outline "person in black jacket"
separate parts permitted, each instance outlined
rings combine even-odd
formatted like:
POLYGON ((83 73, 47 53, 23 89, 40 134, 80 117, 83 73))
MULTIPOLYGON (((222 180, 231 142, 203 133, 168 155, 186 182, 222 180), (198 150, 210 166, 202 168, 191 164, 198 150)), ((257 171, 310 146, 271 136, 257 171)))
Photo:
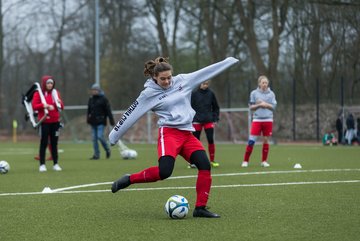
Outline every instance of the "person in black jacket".
POLYGON ((336 120, 336 127, 338 138, 338 142, 339 144, 343 143, 343 134, 344 136, 343 127, 343 112, 341 111, 338 115, 337 119, 336 120))
POLYGON ((346 121, 346 127, 347 127, 345 135, 345 140, 346 140, 348 145, 352 145, 353 141, 355 141, 356 135, 355 126, 355 122, 354 117, 352 113, 349 113, 347 118, 346 121))
POLYGON ((214 134, 214 130, 215 122, 219 122, 219 106, 215 95, 213 91, 209 87, 209 80, 202 83, 198 89, 192 93, 191 102, 192 107, 196 113, 193 120, 193 126, 196 130, 193 133, 196 138, 200 140, 201 131, 204 129, 207 138, 208 144, 208 150, 210 162, 213 167, 218 167, 219 163, 215 161, 215 151, 214 134))
POLYGON ((100 158, 100 152, 98 142, 99 140, 106 152, 106 159, 110 158, 111 152, 109 146, 104 137, 104 130, 107 123, 107 118, 109 118, 110 123, 112 126, 115 124, 113 116, 111 110, 110 104, 108 100, 105 96, 103 92, 98 84, 92 84, 91 91, 92 95, 89 99, 88 103, 87 116, 87 123, 91 125, 93 146, 94 152, 93 156, 89 159, 96 160, 100 158))

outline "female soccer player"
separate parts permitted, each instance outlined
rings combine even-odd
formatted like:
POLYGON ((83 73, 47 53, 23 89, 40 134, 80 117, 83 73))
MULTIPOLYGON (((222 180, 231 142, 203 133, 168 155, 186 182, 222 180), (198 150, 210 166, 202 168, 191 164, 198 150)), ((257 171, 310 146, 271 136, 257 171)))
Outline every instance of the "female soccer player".
POLYGON ((250 95, 249 107, 252 112, 253 110, 253 117, 249 139, 247 144, 243 162, 241 167, 248 167, 250 156, 253 150, 253 147, 258 137, 262 132, 263 138, 262 155, 262 159, 261 166, 265 167, 269 167, 270 165, 267 160, 268 155, 269 151, 269 139, 272 135, 273 113, 275 109, 277 104, 274 92, 270 89, 269 85, 269 81, 267 77, 262 74, 258 79, 258 88, 252 91, 250 95))
POLYGON ((145 88, 124 114, 115 126, 109 135, 110 142, 113 146, 137 120, 146 113, 151 110, 157 114, 159 118, 158 123, 159 128, 158 133, 158 165, 150 167, 139 172, 125 175, 112 184, 112 192, 114 193, 135 183, 155 182, 170 177, 173 171, 177 155, 181 155, 188 163, 196 165, 198 169, 198 175, 196 186, 197 198, 193 215, 195 217, 218 218, 221 216, 211 212, 206 208, 210 191, 212 179, 211 174, 211 166, 204 148, 201 143, 192 133, 194 130, 192 123, 195 112, 191 107, 191 92, 203 82, 217 75, 239 61, 232 57, 206 67, 192 73, 172 76, 173 69, 166 59, 161 57, 145 62, 144 75, 149 77, 144 86, 145 88))
MULTIPOLYGON (((214 131, 215 123, 219 121, 220 109, 214 92, 209 88, 209 81, 204 81, 197 90, 192 93, 191 100, 191 105, 196 113, 194 117, 193 124, 195 131, 193 133, 196 138, 200 140, 201 133, 203 128, 206 135, 208 143, 208 150, 210 162, 213 167, 218 167, 219 163, 215 161, 215 152, 214 131)), ((190 165, 190 167, 195 167, 194 165, 190 165)))

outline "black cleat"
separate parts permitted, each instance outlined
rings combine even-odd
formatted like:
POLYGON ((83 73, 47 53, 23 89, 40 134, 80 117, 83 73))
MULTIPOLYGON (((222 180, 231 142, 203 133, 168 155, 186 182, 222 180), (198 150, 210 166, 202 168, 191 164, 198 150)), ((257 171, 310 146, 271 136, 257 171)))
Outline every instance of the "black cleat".
POLYGON ((197 217, 212 218, 220 218, 220 215, 216 214, 217 213, 213 213, 209 211, 208 212, 208 208, 204 206, 199 206, 201 207, 196 207, 193 212, 193 217, 197 217))
POLYGON ((110 150, 106 150, 106 158, 109 159, 111 155, 111 150, 109 149, 110 150))
POLYGON ((93 156, 90 158, 88 159, 93 160, 98 160, 99 158, 100 157, 93 155, 95 156, 93 156))
POLYGON ((112 188, 111 189, 112 193, 114 193, 121 189, 123 189, 127 187, 131 184, 130 181, 130 174, 126 174, 112 184, 112 188))

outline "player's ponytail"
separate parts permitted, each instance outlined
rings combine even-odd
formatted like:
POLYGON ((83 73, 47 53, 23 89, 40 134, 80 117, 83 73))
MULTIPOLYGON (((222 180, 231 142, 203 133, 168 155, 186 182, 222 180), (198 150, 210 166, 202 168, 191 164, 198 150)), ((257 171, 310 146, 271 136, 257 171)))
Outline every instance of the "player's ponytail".
POLYGON ((145 63, 144 71, 144 75, 148 77, 153 77, 158 75, 158 73, 165 71, 171 70, 172 72, 172 67, 168 62, 168 58, 160 57, 158 57, 154 60, 150 60, 145 63))
POLYGON ((148 77, 152 77, 154 74, 154 69, 156 64, 155 63, 153 60, 150 60, 146 62, 144 68, 144 76, 148 77))

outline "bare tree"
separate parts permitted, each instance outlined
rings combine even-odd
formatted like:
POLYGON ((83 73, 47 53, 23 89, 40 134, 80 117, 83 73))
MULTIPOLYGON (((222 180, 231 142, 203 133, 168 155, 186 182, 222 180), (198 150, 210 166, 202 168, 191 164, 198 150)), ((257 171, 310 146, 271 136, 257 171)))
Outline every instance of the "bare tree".
POLYGON ((166 2, 161 0, 147 0, 147 3, 149 7, 150 13, 152 14, 156 21, 156 28, 158 35, 161 51, 160 55, 165 56, 169 56, 170 52, 169 51, 168 43, 166 34, 164 29, 165 21, 167 21, 167 18, 164 18, 163 15, 165 12, 165 6, 166 2))
POLYGON ((173 65, 176 65, 177 61, 177 57, 179 49, 177 43, 179 41, 178 36, 181 31, 179 24, 181 19, 181 13, 183 10, 183 0, 173 0, 169 1, 155 0, 147 0, 146 2, 151 16, 155 21, 154 25, 157 32, 158 41, 160 48, 160 55, 167 57, 171 57, 173 65))
POLYGON ((68 8, 68 0, 62 0, 60 3, 60 8, 58 7, 59 1, 54 0, 53 4, 49 4, 51 6, 48 17, 52 19, 53 25, 51 26, 53 34, 53 42, 52 46, 49 50, 50 56, 50 65, 54 67, 57 58, 59 62, 60 71, 59 72, 63 81, 60 82, 61 89, 63 90, 64 94, 66 94, 66 89, 67 77, 64 53, 64 39, 67 35, 71 35, 71 34, 79 29, 77 17, 82 9, 88 4, 88 0, 81 2, 77 5, 68 8))
POLYGON ((273 82, 277 82, 278 65, 280 42, 280 36, 285 28, 288 10, 288 1, 286 0, 279 2, 275 0, 272 0, 270 5, 271 17, 268 17, 268 11, 261 11, 260 7, 255 5, 255 0, 248 0, 246 7, 240 0, 235 0, 238 14, 241 21, 241 24, 245 31, 245 38, 244 40, 249 49, 251 56, 251 58, 259 74, 260 73, 267 74, 271 78, 273 82), (260 29, 255 26, 255 19, 260 19, 264 18, 261 23, 268 27, 267 21, 271 23, 271 36, 268 40, 268 68, 266 66, 264 58, 259 48, 259 38, 257 33, 260 29))
MULTIPOLYGON (((143 63, 157 55, 169 56, 175 70, 179 72, 188 72, 231 55, 240 59, 240 64, 218 77, 212 86, 216 92, 222 105, 229 107, 237 107, 246 105, 249 92, 256 84, 256 76, 261 73, 268 74, 280 99, 279 103, 286 103, 292 96, 290 89, 293 79, 296 79, 297 103, 313 103, 315 98, 315 80, 319 79, 322 89, 320 96, 324 102, 337 103, 339 99, 340 79, 344 79, 345 89, 345 102, 349 104, 359 103, 360 76, 360 5, 357 0, 341 1, 312 0, 300 1, 276 0, 263 1, 257 0, 205 0, 195 1, 173 0, 142 0, 128 1, 109 0, 100 2, 100 48, 101 84, 116 109, 126 108, 143 87, 144 77, 142 73, 143 63)), ((65 104, 85 104, 88 97, 87 89, 94 79, 94 0, 71 1, 67 0, 20 0, 4 1, 0 0, 2 11, 0 18, 0 127, 8 126, 12 119, 22 117, 23 108, 19 100, 21 92, 28 88, 29 82, 38 81, 43 74, 52 74, 60 80, 57 86, 63 95, 65 104)))

